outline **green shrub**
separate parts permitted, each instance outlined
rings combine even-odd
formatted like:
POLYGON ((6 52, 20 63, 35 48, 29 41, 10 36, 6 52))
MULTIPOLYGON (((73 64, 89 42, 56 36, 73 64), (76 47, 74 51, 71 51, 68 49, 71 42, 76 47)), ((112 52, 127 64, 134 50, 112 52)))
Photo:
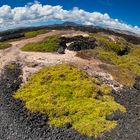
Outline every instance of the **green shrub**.
POLYGON ((27 51, 40 52, 56 52, 57 51, 59 47, 58 42, 59 37, 57 36, 52 36, 48 37, 42 41, 35 43, 30 43, 26 45, 22 48, 23 51, 27 51))
POLYGON ((8 48, 12 45, 8 43, 0 43, 0 50, 8 48))
POLYGON ((14 97, 17 99, 23 100, 26 108, 33 112, 37 113, 39 112, 43 114, 47 114, 49 118, 49 124, 61 127, 63 125, 67 123, 71 123, 72 127, 82 134, 95 137, 100 136, 103 132, 108 131, 116 126, 117 122, 113 121, 106 120, 106 116, 114 112, 119 109, 120 111, 124 112, 126 111, 124 107, 114 101, 114 98, 110 94, 112 91, 110 87, 106 85, 101 83, 101 82, 94 78, 89 77, 86 73, 80 70, 73 66, 67 64, 63 64, 42 69, 37 73, 30 77, 29 81, 20 87, 20 89, 15 93, 14 97))
MULTIPOLYGON (((108 38, 100 36, 101 35, 94 35, 95 38, 102 43, 103 41, 104 46, 99 46, 94 49, 90 50, 81 51, 77 53, 77 56, 86 59, 99 59, 105 63, 111 64, 101 67, 103 68, 109 72, 114 78, 116 80, 122 84, 128 86, 133 86, 134 82, 135 75, 136 76, 140 76, 140 47, 132 44, 128 44, 130 49, 128 54, 121 56, 116 53, 118 51, 116 50, 110 50, 110 45, 108 45, 108 44, 112 44, 112 42, 109 43, 108 40, 108 38), (105 43, 106 42, 108 43, 105 43)), ((125 41, 121 40, 116 45, 120 44, 124 44, 125 41)), ((111 46, 115 46, 113 45, 111 45, 111 46)))

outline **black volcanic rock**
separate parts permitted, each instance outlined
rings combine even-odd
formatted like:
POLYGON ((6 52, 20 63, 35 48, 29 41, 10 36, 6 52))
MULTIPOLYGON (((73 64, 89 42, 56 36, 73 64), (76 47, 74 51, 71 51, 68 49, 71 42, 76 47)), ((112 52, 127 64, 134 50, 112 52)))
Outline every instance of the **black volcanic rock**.
POLYGON ((78 51, 88 49, 94 49, 95 46, 92 44, 89 43, 91 42, 83 42, 85 41, 81 42, 83 41, 77 41, 79 42, 74 42, 70 44, 67 48, 69 50, 74 51, 78 51))
POLYGON ((122 114, 124 114, 118 110, 116 111, 110 115, 108 115, 107 114, 106 119, 112 121, 116 121, 122 118, 122 114))
POLYGON ((66 47, 66 42, 64 38, 62 37, 59 41, 59 46, 60 46, 57 52, 60 54, 65 54, 65 50, 67 46, 66 47))
POLYGON ((103 140, 139 140, 140 136, 140 101, 140 94, 139 90, 137 90, 133 88, 124 87, 121 91, 114 91, 112 94, 112 95, 115 99, 115 101, 116 101, 122 105, 126 108, 126 113, 125 113, 122 115, 115 115, 119 117, 118 118, 114 116, 113 116, 108 119, 114 119, 112 120, 118 119, 116 128, 110 131, 112 132, 108 132, 104 134, 103 135, 103 140))
POLYGON ((71 43, 67 48, 68 50, 77 51, 88 49, 94 49, 96 45, 96 41, 97 40, 88 38, 80 37, 78 39, 77 37, 74 41, 74 42, 71 43))
POLYGON ((64 47, 60 47, 57 52, 60 54, 65 54, 65 48, 64 47))
POLYGON ((96 44, 96 39, 92 38, 85 37, 81 36, 75 36, 73 37, 61 37, 59 41, 59 44, 60 48, 58 49, 58 53, 63 54, 65 49, 67 48, 69 50, 74 51, 78 51, 88 49, 94 49, 97 43, 96 44), (66 46, 66 43, 72 43, 68 46, 66 46))

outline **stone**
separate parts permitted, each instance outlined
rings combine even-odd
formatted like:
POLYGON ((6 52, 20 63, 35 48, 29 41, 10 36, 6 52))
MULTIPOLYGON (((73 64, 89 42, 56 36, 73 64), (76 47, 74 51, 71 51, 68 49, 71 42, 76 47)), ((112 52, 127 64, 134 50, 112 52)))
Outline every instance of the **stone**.
POLYGON ((135 81, 134 88, 138 90, 140 90, 140 76, 137 76, 135 79, 135 81))
POLYGON ((116 111, 115 112, 111 114, 106 116, 106 120, 115 121, 116 121, 122 118, 122 113, 118 110, 116 111))
POLYGON ((60 54, 65 54, 65 48, 61 47, 60 47, 57 52, 60 54))
POLYGON ((66 123, 63 127, 67 129, 71 128, 73 126, 69 123, 66 123))
POLYGON ((97 47, 97 43, 95 38, 92 38, 80 36, 75 36, 73 37, 61 37, 59 41, 59 45, 60 47, 58 51, 58 52, 62 53, 60 52, 63 52, 63 48, 65 51, 66 47, 68 50, 74 51, 78 51, 88 49, 94 49, 95 47, 96 45, 97 47), (67 43, 72 43, 68 46, 66 45, 67 43))

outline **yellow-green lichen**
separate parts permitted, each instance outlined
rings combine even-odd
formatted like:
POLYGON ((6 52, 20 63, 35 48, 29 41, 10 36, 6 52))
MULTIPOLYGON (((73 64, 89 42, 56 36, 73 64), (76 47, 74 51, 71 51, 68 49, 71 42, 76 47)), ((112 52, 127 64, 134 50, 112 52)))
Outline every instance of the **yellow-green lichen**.
POLYGON ((124 112, 126 111, 123 106, 114 101, 114 98, 110 95, 111 91, 112 91, 110 87, 102 83, 96 79, 88 76, 86 73, 80 70, 73 66, 66 64, 61 64, 63 65, 58 65, 42 69, 37 73, 30 77, 29 81, 22 85, 18 91, 14 95, 15 98, 19 99, 24 101, 26 108, 33 112, 39 112, 48 115, 49 119, 49 124, 61 127, 63 124, 70 123, 74 129, 75 129, 80 133, 86 135, 95 137, 100 136, 103 132, 108 131, 112 129, 117 125, 117 121, 112 121, 106 120, 106 115, 111 114, 117 110, 124 112))

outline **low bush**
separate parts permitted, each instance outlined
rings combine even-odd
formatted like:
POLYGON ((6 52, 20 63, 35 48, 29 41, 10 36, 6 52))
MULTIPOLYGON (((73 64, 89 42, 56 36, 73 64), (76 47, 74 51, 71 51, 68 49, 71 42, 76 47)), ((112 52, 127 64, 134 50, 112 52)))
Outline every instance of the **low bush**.
POLYGON ((3 49, 9 48, 11 45, 8 43, 2 43, 4 42, 0 43, 0 50, 3 49))
POLYGON ((48 37, 42 41, 35 43, 30 43, 26 45, 22 48, 22 51, 26 51, 41 52, 56 52, 58 50, 59 46, 58 41, 59 37, 57 36, 52 36, 48 37))

